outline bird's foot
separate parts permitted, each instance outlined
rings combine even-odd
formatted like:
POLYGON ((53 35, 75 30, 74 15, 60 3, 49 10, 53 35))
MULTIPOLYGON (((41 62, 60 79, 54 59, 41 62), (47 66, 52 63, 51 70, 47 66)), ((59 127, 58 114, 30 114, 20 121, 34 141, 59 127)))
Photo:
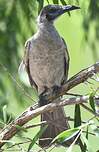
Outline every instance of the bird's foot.
POLYGON ((54 85, 52 88, 52 94, 53 94, 57 95, 61 88, 60 86, 54 85))
POLYGON ((58 94, 61 89, 61 87, 56 85, 54 85, 54 86, 49 89, 50 88, 45 87, 45 89, 39 96, 39 100, 40 98, 39 102, 39 106, 43 106, 50 103, 51 101, 48 100, 48 96, 50 95, 51 96, 55 96, 53 95, 58 96, 58 94))
POLYGON ((47 99, 47 93, 49 89, 46 87, 45 86, 45 90, 39 95, 39 100, 40 98, 39 102, 39 106, 43 106, 49 103, 47 99))

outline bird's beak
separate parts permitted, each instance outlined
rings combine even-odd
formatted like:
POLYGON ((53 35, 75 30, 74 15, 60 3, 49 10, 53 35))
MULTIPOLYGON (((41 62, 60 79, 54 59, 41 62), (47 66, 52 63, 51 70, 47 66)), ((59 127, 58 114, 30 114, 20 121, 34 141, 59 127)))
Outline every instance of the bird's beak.
POLYGON ((80 7, 79 6, 67 5, 66 6, 62 6, 61 14, 65 13, 66 12, 72 11, 73 10, 80 9, 80 7))
POLYGON ((80 9, 80 7, 71 5, 64 5, 66 6, 61 6, 63 7, 59 8, 57 12, 53 14, 52 18, 55 19, 61 15, 65 13, 73 10, 80 9))
POLYGON ((51 21, 52 19, 52 21, 56 19, 58 17, 66 12, 72 11, 73 10, 80 9, 80 7, 71 5, 60 6, 56 5, 57 9, 57 11, 51 12, 49 12, 47 17, 49 18, 47 19, 51 21))

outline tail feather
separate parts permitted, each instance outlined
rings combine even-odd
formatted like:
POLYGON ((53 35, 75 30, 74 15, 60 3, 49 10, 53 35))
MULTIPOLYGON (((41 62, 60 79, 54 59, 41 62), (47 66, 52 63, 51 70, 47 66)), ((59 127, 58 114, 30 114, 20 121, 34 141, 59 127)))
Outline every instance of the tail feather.
MULTIPOLYGON (((39 140, 39 143, 41 147, 47 147, 54 138, 61 132, 70 128, 68 121, 67 122, 66 117, 64 111, 62 107, 61 107, 57 109, 52 112, 48 112, 41 114, 41 121, 47 121, 48 125, 47 129, 46 129, 42 135, 39 140)), ((40 126, 43 127, 44 127, 44 125, 40 126)))

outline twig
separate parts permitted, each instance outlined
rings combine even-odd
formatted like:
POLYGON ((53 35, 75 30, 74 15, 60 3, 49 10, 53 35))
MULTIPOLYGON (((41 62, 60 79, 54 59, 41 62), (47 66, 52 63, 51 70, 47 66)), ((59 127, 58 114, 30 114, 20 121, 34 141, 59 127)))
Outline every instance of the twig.
MULTIPOLYGON (((88 132, 88 134, 95 136, 95 133, 88 132)), ((86 133, 86 131, 81 131, 84 133, 86 133)))
POLYGON ((29 143, 33 140, 27 140, 27 141, 16 143, 8 147, 6 147, 8 148, 4 150, 7 150, 18 145, 27 144, 25 143, 29 143))
MULTIPOLYGON (((46 112, 51 110, 51 111, 61 106, 63 106, 75 104, 86 103, 86 102, 89 98, 89 96, 83 96, 81 97, 75 97, 67 99, 66 99, 63 101, 56 103, 54 102, 47 105, 41 107, 35 108, 32 106, 25 110, 19 117, 4 128, 0 131, 0 137, 1 141, 4 140, 8 140, 14 136, 18 131, 16 125, 22 126, 28 122, 32 119, 41 114, 42 113, 46 112)), ((58 90, 56 94, 53 94, 53 91, 48 91, 46 95, 45 96, 48 101, 52 101, 57 98, 63 95, 69 90, 81 83, 85 82, 88 78, 91 78, 94 74, 99 73, 99 63, 97 63, 85 69, 80 72, 68 80, 67 83, 62 86, 61 89, 58 90)), ((2 147, 5 143, 1 142, 0 143, 0 147, 2 147)), ((40 102, 42 102, 41 100, 40 102)))
POLYGON ((42 122, 32 125, 26 125, 25 124, 24 129, 28 129, 40 126, 43 124, 47 124, 47 122, 46 121, 42 121, 42 122))
POLYGON ((65 94, 67 95, 79 97, 80 95, 80 97, 84 95, 72 93, 68 92, 68 93, 65 94))

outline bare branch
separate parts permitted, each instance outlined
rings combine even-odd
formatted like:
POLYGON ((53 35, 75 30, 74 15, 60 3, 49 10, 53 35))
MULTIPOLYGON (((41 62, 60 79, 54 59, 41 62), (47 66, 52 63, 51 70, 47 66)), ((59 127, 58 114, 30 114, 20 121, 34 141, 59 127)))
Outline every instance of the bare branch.
POLYGON ((41 122, 36 124, 30 125, 26 125, 25 124, 24 129, 28 129, 40 126, 43 124, 47 124, 47 122, 45 121, 41 121, 41 122))
MULTIPOLYGON (((40 107, 38 107, 38 108, 34 110, 35 109, 31 107, 33 106, 30 107, 22 114, 14 121, 8 125, 3 129, 0 132, 0 139, 3 140, 8 140, 16 134, 18 130, 17 126, 16 128, 17 125, 22 126, 28 122, 32 119, 41 114, 42 113, 46 112, 51 110, 51 111, 61 106, 70 105, 74 104, 85 103, 88 98, 88 96, 83 96, 85 97, 72 98, 64 100, 66 101, 62 101, 59 103, 51 103, 47 105, 40 107)), ((4 142, 0 142, 0 147, 6 143, 4 142)))
MULTIPOLYGON (((51 110, 51 111, 61 106, 63 106, 75 104, 86 103, 89 98, 89 96, 82 96, 80 97, 76 97, 70 98, 60 102, 61 103, 56 103, 54 102, 44 106, 40 107, 37 108, 37 105, 34 109, 34 106, 32 106, 27 109, 15 120, 9 124, 4 128, 0 131, 0 147, 1 147, 7 142, 2 142, 2 140, 9 140, 11 138, 19 131, 17 127, 16 127, 17 125, 22 126, 28 122, 32 119, 41 114, 42 113, 46 112, 51 110)), ((99 73, 99 63, 96 63, 90 67, 83 70, 68 80, 65 85, 64 85, 60 88, 56 94, 53 94, 53 91, 49 90, 45 96, 46 98, 47 96, 47 100, 51 101, 63 95, 69 90, 81 83, 82 83, 87 80, 87 79, 92 77, 94 74, 99 73)))
POLYGON ((99 62, 97 62, 97 63, 85 69, 84 69, 69 79, 66 83, 66 84, 63 85, 57 92, 57 94, 54 94, 52 90, 52 94, 51 91, 47 92, 47 100, 51 100, 51 101, 63 95, 68 91, 78 85, 84 82, 85 82, 90 78, 96 74, 99 73, 99 62))

